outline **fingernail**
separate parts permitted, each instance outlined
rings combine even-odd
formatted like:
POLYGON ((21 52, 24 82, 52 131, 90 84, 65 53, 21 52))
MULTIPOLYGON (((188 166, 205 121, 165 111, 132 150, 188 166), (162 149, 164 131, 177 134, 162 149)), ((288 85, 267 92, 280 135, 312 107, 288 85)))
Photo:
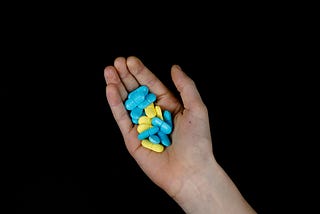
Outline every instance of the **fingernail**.
POLYGON ((179 65, 175 65, 176 68, 181 71, 182 70, 180 66, 179 65))

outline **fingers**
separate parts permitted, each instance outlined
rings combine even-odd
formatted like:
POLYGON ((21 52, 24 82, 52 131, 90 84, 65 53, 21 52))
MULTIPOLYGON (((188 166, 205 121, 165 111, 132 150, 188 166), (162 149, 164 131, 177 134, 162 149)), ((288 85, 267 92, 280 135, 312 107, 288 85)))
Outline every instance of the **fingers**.
POLYGON ((107 66, 104 71, 104 75, 107 85, 115 85, 117 88, 119 92, 120 96, 122 100, 125 100, 128 94, 127 91, 119 77, 116 70, 113 66, 107 66))
POLYGON ((123 84, 127 90, 127 91, 131 91, 137 88, 139 85, 138 81, 135 78, 129 71, 127 67, 126 60, 124 57, 119 57, 115 59, 114 64, 114 65, 117 70, 119 76, 123 84))
POLYGON ((125 136, 129 133, 132 128, 132 123, 127 111, 124 107, 122 99, 120 95, 119 89, 114 85, 110 84, 112 85, 107 85, 106 92, 107 99, 111 109, 113 115, 123 135, 125 136))
POLYGON ((131 56, 127 58, 127 66, 131 74, 133 75, 140 85, 147 85, 150 90, 151 91, 156 94, 157 98, 165 94, 169 94, 169 91, 165 85, 144 65, 137 57, 131 56))
POLYGON ((177 89, 180 93, 185 110, 186 109, 192 111, 196 111, 196 112, 203 109, 204 105, 200 95, 193 80, 183 72, 179 66, 175 65, 173 65, 171 71, 172 79, 177 89))
MULTIPOLYGON (((169 91, 165 85, 141 62, 141 60, 134 56, 131 56, 127 58, 121 57, 117 57, 114 62, 114 66, 109 66, 104 70, 114 70, 116 74, 113 82, 118 84, 122 83, 121 90, 121 94, 125 94, 122 89, 126 89, 127 92, 132 91, 140 85, 146 85, 154 93, 159 97, 165 94, 169 93, 169 91)), ((107 83, 108 85, 108 80, 107 83)))
MULTIPOLYGON (((176 112, 182 108, 180 103, 167 88, 136 56, 131 56, 127 58, 121 57, 116 58, 114 62, 114 66, 107 66, 104 73, 107 85, 106 92, 107 98, 113 114, 124 136, 125 135, 132 130, 133 126, 128 113, 125 108, 123 102, 127 99, 128 93, 136 88, 140 85, 146 85, 159 99, 159 103, 163 103, 169 111, 176 112)), ((179 84, 178 82, 179 87, 182 91, 186 91, 184 90, 183 81, 179 84)), ((179 79, 179 76, 186 76, 182 71, 180 75, 178 72, 175 79, 179 79)), ((185 96, 189 96, 184 92, 185 96)), ((192 82, 190 78, 189 82, 192 82)), ((187 76, 185 79, 187 80, 187 76)))
POLYGON ((133 128, 131 120, 128 113, 123 104, 123 102, 127 97, 128 93, 118 74, 118 72, 115 67, 111 66, 107 66, 104 71, 104 74, 107 85, 106 90, 106 96, 113 115, 124 137, 128 136, 127 135, 132 129, 133 128))

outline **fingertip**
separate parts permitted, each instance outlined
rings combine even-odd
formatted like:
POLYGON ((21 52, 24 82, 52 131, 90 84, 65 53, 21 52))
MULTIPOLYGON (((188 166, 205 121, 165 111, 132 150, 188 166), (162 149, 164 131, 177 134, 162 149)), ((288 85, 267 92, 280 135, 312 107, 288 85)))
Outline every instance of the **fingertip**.
POLYGON ((107 84, 108 82, 108 80, 112 78, 114 74, 114 70, 113 66, 107 66, 106 68, 105 66, 104 73, 104 77, 107 84))
POLYGON ((128 67, 135 66, 141 63, 141 60, 137 57, 132 55, 132 56, 127 57, 127 65, 128 67))
POLYGON ((187 75, 183 72, 181 68, 178 64, 174 64, 171 69, 171 71, 172 79, 177 87, 178 88, 180 88, 181 82, 185 80, 184 79, 187 75))
POLYGON ((117 67, 121 66, 121 64, 126 64, 126 58, 122 56, 117 57, 114 61, 114 66, 117 67))
POLYGON ((177 89, 180 93, 184 107, 189 110, 194 109, 201 109, 202 107, 202 102, 201 98, 194 81, 183 71, 179 65, 173 65, 172 68, 172 79, 177 89))
POLYGON ((182 69, 178 64, 174 64, 173 66, 172 64, 171 71, 172 76, 175 75, 179 75, 176 73, 184 73, 182 69))
POLYGON ((177 64, 175 64, 171 67, 176 70, 182 71, 181 67, 177 64))
POLYGON ((138 57, 134 55, 131 55, 127 57, 127 60, 138 60, 138 57))

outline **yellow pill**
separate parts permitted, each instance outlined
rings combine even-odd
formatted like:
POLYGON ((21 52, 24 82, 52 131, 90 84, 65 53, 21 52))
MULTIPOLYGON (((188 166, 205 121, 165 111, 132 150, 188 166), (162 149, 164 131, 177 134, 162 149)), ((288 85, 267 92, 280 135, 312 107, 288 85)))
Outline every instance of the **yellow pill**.
POLYGON ((160 106, 155 106, 156 116, 160 118, 162 121, 163 119, 162 111, 160 106))
POLYGON ((137 130, 139 134, 140 133, 152 127, 152 125, 150 124, 140 124, 137 126, 137 130))
POLYGON ((138 120, 138 124, 151 124, 151 118, 150 118, 146 116, 141 116, 138 120))
POLYGON ((154 103, 151 103, 151 104, 147 106, 144 110, 145 110, 145 114, 150 118, 152 118, 156 116, 156 111, 154 105, 154 103))
POLYGON ((164 146, 161 144, 154 144, 150 142, 151 141, 144 139, 146 140, 142 140, 141 143, 141 145, 146 148, 156 152, 162 152, 164 150, 164 146))

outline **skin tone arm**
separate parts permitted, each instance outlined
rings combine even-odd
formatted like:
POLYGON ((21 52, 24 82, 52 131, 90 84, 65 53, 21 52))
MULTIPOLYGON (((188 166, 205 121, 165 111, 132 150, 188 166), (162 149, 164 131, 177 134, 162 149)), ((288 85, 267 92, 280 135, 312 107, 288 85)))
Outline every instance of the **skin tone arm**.
POLYGON ((160 80, 145 66, 141 60, 134 56, 127 57, 129 58, 120 57, 116 58, 113 65, 106 66, 104 73, 106 82, 106 96, 114 118, 122 134, 127 150, 148 177, 178 203, 181 208, 187 213, 207 214, 212 213, 235 213, 239 214, 246 213, 256 213, 254 209, 249 205, 233 182, 217 162, 213 154, 209 120, 207 108, 204 104, 193 80, 184 73, 178 65, 173 65, 171 69, 171 74, 173 82, 181 97, 182 102, 176 98, 160 80), (172 113, 174 128, 171 136, 172 144, 160 153, 154 152, 141 146, 141 142, 137 137, 138 133, 137 128, 132 122, 128 112, 125 108, 123 103, 129 92, 141 85, 146 85, 157 97, 156 104, 172 113))

